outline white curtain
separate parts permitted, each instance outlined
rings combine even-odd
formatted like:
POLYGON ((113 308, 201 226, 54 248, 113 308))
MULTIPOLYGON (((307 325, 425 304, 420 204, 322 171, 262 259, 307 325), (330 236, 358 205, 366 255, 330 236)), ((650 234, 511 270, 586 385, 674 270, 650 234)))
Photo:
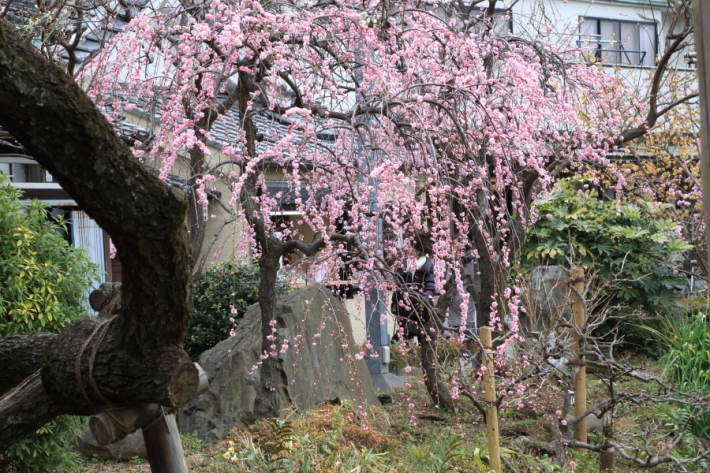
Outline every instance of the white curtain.
POLYGON ((103 233, 102 229, 82 211, 71 211, 72 241, 73 246, 85 250, 88 254, 90 259, 94 264, 98 265, 101 271, 100 276, 100 281, 93 281, 93 287, 89 289, 89 293, 98 287, 102 283, 106 281, 106 274, 103 233))
POLYGON ((602 62, 613 64, 619 63, 619 55, 616 51, 620 50, 619 23, 615 21, 610 21, 600 20, 600 33, 602 44, 602 50, 611 50, 615 52, 606 52, 602 53, 602 62))
POLYGON ((647 52, 643 60, 642 65, 647 66, 654 66, 655 62, 656 48, 655 49, 656 39, 656 27, 652 24, 641 24, 639 27, 639 49, 647 52))
MULTIPOLYGON (((620 25, 620 38, 625 52, 621 54, 621 64, 642 65, 641 57, 643 53, 628 51, 638 51, 642 50, 639 43, 639 31, 640 25, 626 22, 622 22, 620 25)), ((648 56, 648 51, 644 58, 648 56)))

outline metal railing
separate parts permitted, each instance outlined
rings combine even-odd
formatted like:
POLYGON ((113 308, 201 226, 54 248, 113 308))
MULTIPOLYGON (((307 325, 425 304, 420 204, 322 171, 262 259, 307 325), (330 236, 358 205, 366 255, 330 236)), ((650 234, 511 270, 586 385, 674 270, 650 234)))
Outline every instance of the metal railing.
POLYGON ((587 39, 581 39, 576 41, 582 51, 582 55, 586 63, 601 62, 616 64, 644 65, 644 60, 648 51, 626 49, 622 42, 611 40, 587 39), (634 54, 638 54, 638 60, 633 62, 631 58, 634 54), (625 57, 626 61, 622 61, 625 57))

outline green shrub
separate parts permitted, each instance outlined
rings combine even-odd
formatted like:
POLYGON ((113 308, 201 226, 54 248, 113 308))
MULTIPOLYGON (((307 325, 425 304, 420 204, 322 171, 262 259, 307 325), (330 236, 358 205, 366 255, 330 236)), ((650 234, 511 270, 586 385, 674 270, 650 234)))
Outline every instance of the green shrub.
POLYGON ((18 191, 6 183, 6 177, 0 174, 0 282, 0 337, 36 331, 58 332, 71 321, 86 314, 82 302, 92 280, 97 279, 98 269, 82 250, 72 247, 58 232, 63 224, 50 219, 43 203, 39 201, 27 201, 24 210, 18 198, 18 191))
POLYGON ((11 446, 3 460, 0 460, 0 471, 9 471, 21 473, 43 473, 51 471, 58 471, 75 469, 79 462, 80 456, 74 449, 77 440, 83 431, 81 418, 74 416, 60 416, 39 429, 32 438, 27 438, 11 446))
POLYGON ((675 234, 676 225, 672 220, 663 218, 661 214, 668 204, 657 205, 642 201, 635 204, 622 204, 600 200, 588 192, 577 190, 582 184, 576 180, 560 181, 559 189, 536 201, 534 205, 539 215, 539 220, 528 230, 521 254, 523 266, 527 271, 538 265, 550 265, 569 266, 569 261, 588 267, 599 275, 602 281, 619 281, 613 290, 611 304, 621 304, 633 309, 643 308, 652 313, 666 310, 674 305, 679 296, 679 292, 687 283, 686 277, 677 270, 683 259, 683 253, 692 247, 675 234))
MULTIPOLYGON (((36 331, 60 332, 69 322, 85 314, 83 302, 92 280, 98 277, 98 269, 82 250, 72 247, 59 233, 63 223, 57 223, 50 219, 44 205, 38 201, 27 201, 24 209, 18 198, 18 191, 7 184, 7 178, 0 173, 0 282, 0 337, 36 331)), ((61 416, 40 429, 33 436, 14 445, 0 457, 0 470, 28 473, 52 471, 71 467, 78 457, 71 447, 81 433, 79 417, 61 416)))
MULTIPOLYGON (((710 336, 705 313, 697 313, 692 315, 670 318, 666 319, 662 337, 669 350, 664 359, 671 378, 676 387, 683 392, 700 392, 706 395, 710 395, 710 336)), ((677 403, 677 410, 670 416, 678 426, 688 421, 688 428, 693 435, 710 440, 710 412, 693 412, 689 406, 677 403)))
MULTIPOLYGON (((240 262, 235 259, 229 259, 207 269, 202 277, 193 283, 193 302, 194 310, 185 347, 189 355, 195 360, 205 351, 211 348, 221 341, 227 338, 243 316, 249 306, 258 302, 258 297, 260 278, 260 271, 257 265, 240 262)), ((283 293, 285 289, 283 282, 278 282, 277 287, 277 294, 283 293)))

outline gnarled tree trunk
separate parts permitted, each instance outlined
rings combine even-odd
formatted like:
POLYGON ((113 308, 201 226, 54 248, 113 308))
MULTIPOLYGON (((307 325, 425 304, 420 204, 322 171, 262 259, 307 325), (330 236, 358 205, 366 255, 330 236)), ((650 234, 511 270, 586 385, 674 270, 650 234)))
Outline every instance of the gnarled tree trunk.
POLYGON ((102 114, 73 80, 58 67, 45 61, 32 46, 21 41, 7 24, 0 22, 0 122, 61 185, 87 214, 110 234, 121 260, 124 273, 121 312, 112 318, 85 317, 72 323, 58 337, 37 333, 0 339, 0 366, 14 368, 0 371, 0 388, 3 392, 23 378, 28 378, 0 399, 0 453, 60 414, 92 414, 111 406, 153 403, 174 407, 186 403, 196 395, 199 383, 198 371, 182 348, 191 312, 190 278, 191 263, 185 224, 186 200, 182 191, 171 188, 144 169, 102 114))

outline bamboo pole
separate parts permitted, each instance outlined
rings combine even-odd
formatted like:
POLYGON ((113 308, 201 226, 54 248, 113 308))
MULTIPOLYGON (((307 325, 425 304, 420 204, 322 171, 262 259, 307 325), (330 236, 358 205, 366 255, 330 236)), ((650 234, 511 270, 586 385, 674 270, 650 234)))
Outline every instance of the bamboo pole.
MULTIPOLYGON (((584 413, 587 408, 586 375, 586 357, 580 354, 583 342, 575 330, 574 337, 574 351, 576 356, 576 360, 579 364, 575 380, 575 399, 574 404, 576 417, 584 413)), ((583 331, 586 324, 584 302, 575 292, 572 297, 574 302, 572 306, 575 326, 580 332, 583 331)), ((585 289, 584 272, 584 268, 574 268, 572 271, 572 276, 575 281, 574 286, 579 294, 584 294, 585 289)), ((576 423, 575 428, 575 440, 582 442, 587 443, 587 417, 576 423)), ((578 449, 582 452, 586 449, 578 449)))
POLYGON ((482 327, 480 331, 481 341, 484 347, 482 361, 486 369, 483 374, 483 378, 485 393, 485 400, 487 405, 486 416, 486 420, 490 468, 497 473, 502 473, 500 455, 498 417, 496 401, 496 396, 494 375, 495 369, 494 361, 491 355, 492 343, 492 329, 489 327, 482 327))

